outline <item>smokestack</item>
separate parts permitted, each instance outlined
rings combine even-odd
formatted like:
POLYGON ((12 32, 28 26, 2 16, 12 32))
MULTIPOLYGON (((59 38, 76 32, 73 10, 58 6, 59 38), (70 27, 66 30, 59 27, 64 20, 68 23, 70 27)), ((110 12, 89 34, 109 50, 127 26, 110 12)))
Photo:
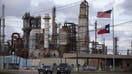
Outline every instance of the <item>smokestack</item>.
POLYGON ((52 37, 51 42, 53 49, 56 49, 57 47, 57 26, 55 21, 56 15, 56 7, 53 7, 52 12, 52 37))
POLYGON ((0 27, 0 37, 1 45, 1 49, 4 50, 4 46, 5 38, 5 5, 3 3, 2 8, 2 15, 1 20, 0 24, 1 22, 0 27))
POLYGON ((52 12, 52 36, 55 31, 56 24, 55 20, 56 14, 56 7, 53 7, 52 12))
POLYGON ((45 29, 44 42, 44 48, 49 48, 49 19, 50 19, 49 15, 45 15, 45 17, 43 18, 45 22, 44 26, 45 24, 45 29))

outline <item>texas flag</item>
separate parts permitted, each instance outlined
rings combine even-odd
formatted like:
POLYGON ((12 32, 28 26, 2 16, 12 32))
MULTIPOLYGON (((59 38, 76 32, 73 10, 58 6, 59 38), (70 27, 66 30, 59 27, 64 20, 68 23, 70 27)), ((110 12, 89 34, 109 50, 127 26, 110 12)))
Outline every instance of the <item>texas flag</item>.
POLYGON ((97 13, 97 17, 100 18, 110 18, 111 16, 111 14, 112 10, 108 10, 106 11, 102 11, 97 13))
POLYGON ((98 34, 101 34, 110 33, 110 25, 108 24, 109 25, 105 25, 105 27, 100 29, 98 32, 98 34))

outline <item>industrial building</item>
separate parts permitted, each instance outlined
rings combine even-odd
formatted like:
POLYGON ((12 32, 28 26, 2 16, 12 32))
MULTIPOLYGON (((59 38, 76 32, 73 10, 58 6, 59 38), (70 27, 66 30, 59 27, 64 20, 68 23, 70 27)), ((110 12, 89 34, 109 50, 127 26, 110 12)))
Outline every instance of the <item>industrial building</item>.
POLYGON ((67 22, 63 24, 65 25, 61 27, 63 28, 58 27, 56 27, 60 25, 55 22, 56 13, 56 9, 57 8, 53 7, 52 18, 52 34, 50 37, 50 23, 49 25, 50 16, 46 14, 43 19, 44 21, 44 23, 43 23, 45 28, 43 30, 41 27, 41 17, 37 16, 38 17, 30 16, 30 13, 25 13, 23 17, 23 30, 24 34, 23 36, 25 41, 24 43, 24 47, 25 45, 24 49, 28 50, 29 54, 28 54, 29 56, 27 57, 32 58, 43 58, 47 56, 45 55, 50 56, 56 55, 58 56, 62 55, 67 52, 67 53, 71 51, 76 51, 76 49, 77 43, 76 45, 77 37, 77 25, 73 23, 69 23, 67 22))
POLYGON ((66 22, 65 24, 64 22, 64 27, 63 25, 59 32, 59 51, 62 56, 64 54, 62 53, 67 53, 71 51, 76 51, 76 36, 77 38, 76 33, 76 24, 72 23, 70 23, 66 22))
POLYGON ((8 43, 8 49, 10 49, 9 52, 13 53, 13 52, 17 53, 18 50, 22 52, 24 52, 24 54, 26 57, 27 58, 40 58, 49 57, 55 55, 56 55, 56 57, 62 56, 64 52, 65 53, 74 52, 78 50, 81 51, 85 51, 89 52, 89 30, 88 26, 89 28, 88 22, 89 24, 88 17, 88 5, 87 1, 84 0, 80 5, 80 12, 78 20, 79 22, 78 27, 77 24, 70 22, 65 22, 64 25, 60 26, 60 24, 56 23, 56 7, 53 7, 52 12, 52 30, 50 34, 50 15, 48 15, 46 14, 43 19, 44 23, 43 22, 42 24, 44 24, 44 28, 45 29, 41 28, 41 23, 42 17, 38 16, 31 16, 30 13, 26 13, 22 16, 23 24, 22 31, 23 29, 23 36, 21 37, 16 33, 13 34, 12 40, 9 40, 8 43))
MULTIPOLYGON (((31 24, 32 22, 31 26, 32 24, 32 29, 30 33, 29 40, 29 57, 35 57, 35 55, 37 56, 38 54, 35 54, 35 53, 36 50, 42 48, 43 48, 43 30, 41 28, 41 17, 39 16, 32 18, 31 24), (34 55, 33 56, 33 54, 34 54, 34 55)), ((36 57, 36 58, 37 58, 37 57, 36 57)))
POLYGON ((89 60, 88 64, 85 60, 84 63, 85 66, 90 66, 94 67, 98 70, 113 71, 130 71, 132 68, 132 62, 131 64, 132 60, 132 56, 130 55, 118 55, 104 54, 92 54, 82 53, 78 53, 78 55, 75 53, 70 54, 72 53, 66 53, 62 56, 65 58, 70 59, 85 59, 83 60, 89 59, 89 60), (113 64, 113 58, 115 62, 114 63, 116 64, 113 64))
POLYGON ((24 42, 24 49, 28 50, 29 48, 29 40, 30 32, 32 28, 31 26, 31 22, 32 16, 31 18, 30 13, 25 13, 23 17, 22 16, 23 22, 23 29, 22 27, 23 33, 23 37, 25 41, 24 42))

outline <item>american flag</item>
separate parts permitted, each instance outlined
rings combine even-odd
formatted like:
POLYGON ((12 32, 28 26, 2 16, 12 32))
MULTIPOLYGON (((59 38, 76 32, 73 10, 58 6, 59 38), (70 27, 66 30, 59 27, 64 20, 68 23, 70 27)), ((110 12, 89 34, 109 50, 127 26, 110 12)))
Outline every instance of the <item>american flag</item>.
POLYGON ((110 18, 111 16, 111 14, 112 10, 106 10, 108 11, 99 12, 97 13, 97 17, 100 18, 110 18))

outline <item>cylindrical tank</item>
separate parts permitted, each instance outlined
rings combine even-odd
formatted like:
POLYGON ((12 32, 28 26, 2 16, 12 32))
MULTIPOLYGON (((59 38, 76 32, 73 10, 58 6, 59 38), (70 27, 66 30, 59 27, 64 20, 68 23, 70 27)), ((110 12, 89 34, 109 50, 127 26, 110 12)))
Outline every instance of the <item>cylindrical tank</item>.
POLYGON ((29 53, 31 54, 35 49, 39 49, 40 45, 39 43, 40 37, 39 39, 40 33, 40 29, 32 29, 31 33, 30 31, 29 44, 29 53))
POLYGON ((45 25, 45 29, 44 42, 44 48, 49 48, 49 19, 50 19, 49 15, 45 15, 45 17, 43 18, 45 22, 44 25, 45 25))

